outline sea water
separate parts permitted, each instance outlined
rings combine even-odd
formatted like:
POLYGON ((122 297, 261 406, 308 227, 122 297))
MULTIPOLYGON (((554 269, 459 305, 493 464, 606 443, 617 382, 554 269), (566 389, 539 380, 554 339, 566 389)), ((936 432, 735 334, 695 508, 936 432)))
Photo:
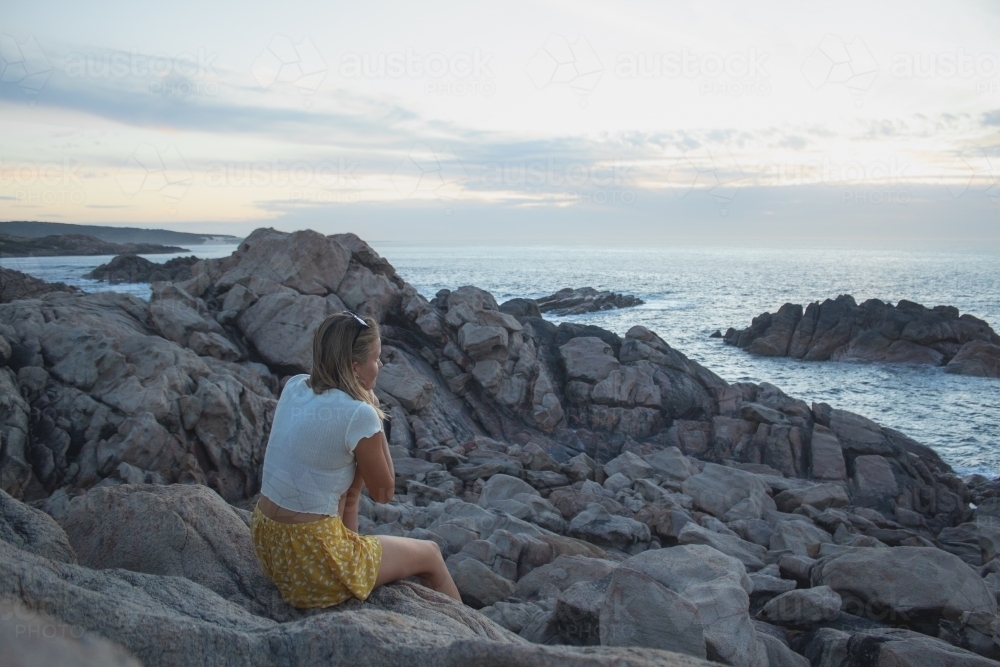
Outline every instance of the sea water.
MULTIPOLYGON (((931 306, 948 304, 989 322, 995 329, 1000 323, 1000 255, 990 254, 843 249, 678 248, 506 247, 442 247, 372 244, 418 291, 430 299, 439 289, 474 284, 492 293, 499 303, 514 297, 542 297, 565 287, 591 287, 636 295, 646 302, 638 307, 547 319, 594 324, 622 335, 638 323, 656 332, 672 346, 728 381, 771 382, 791 396, 850 410, 897 429, 934 448, 958 472, 1000 475, 1000 380, 944 374, 942 367, 797 361, 793 359, 755 357, 709 336, 713 331, 748 327, 752 318, 765 311, 775 312, 785 302, 802 304, 850 293, 859 303, 872 297, 895 303, 902 298, 931 306)), ((148 299, 149 285, 107 285, 81 276, 112 256, 88 257, 2 258, 0 263, 50 281, 62 281, 88 291, 115 289, 148 299)), ((143 257, 160 263, 176 256, 220 257, 229 255, 237 246, 194 246, 191 252, 143 257)))

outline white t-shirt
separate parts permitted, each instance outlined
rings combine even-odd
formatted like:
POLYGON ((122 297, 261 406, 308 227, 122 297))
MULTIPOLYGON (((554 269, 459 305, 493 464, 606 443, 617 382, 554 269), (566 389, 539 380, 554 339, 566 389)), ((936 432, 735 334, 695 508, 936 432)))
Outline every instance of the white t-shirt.
POLYGON ((370 436, 382 430, 382 423, 374 407, 336 388, 329 389, 318 395, 304 382, 311 376, 301 373, 289 379, 284 387, 276 407, 271 431, 265 452, 262 475, 262 494, 284 509, 337 516, 340 497, 350 486, 356 471, 355 449, 360 439, 370 436))

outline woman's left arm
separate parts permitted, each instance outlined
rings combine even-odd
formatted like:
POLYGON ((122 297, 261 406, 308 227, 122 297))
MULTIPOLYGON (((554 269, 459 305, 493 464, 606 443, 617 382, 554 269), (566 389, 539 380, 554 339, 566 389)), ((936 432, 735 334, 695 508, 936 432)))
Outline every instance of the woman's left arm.
POLYGON ((339 505, 339 513, 344 524, 347 528, 355 532, 358 532, 358 518, 359 502, 361 494, 361 490, 364 483, 359 470, 356 470, 354 478, 351 485, 345 493, 341 497, 339 505))

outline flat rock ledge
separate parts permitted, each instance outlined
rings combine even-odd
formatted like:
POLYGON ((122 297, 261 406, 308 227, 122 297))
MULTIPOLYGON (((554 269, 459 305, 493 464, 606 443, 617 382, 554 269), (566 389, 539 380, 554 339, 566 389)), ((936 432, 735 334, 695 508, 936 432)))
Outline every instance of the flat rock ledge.
POLYGON ((723 337, 724 342, 760 356, 784 356, 811 361, 882 362, 944 366, 947 373, 1000 378, 1000 338, 987 323, 969 314, 961 314, 952 306, 926 307, 903 299, 894 305, 873 298, 858 305, 852 296, 842 295, 835 299, 812 303, 803 309, 801 305, 786 303, 775 313, 764 313, 753 319, 751 326, 741 330, 729 328, 723 337))
POLYGON ((154 281, 148 303, 127 294, 51 292, 0 304, 0 598, 0 634, 27 663, 154 665, 470 664, 701 665, 707 661, 740 667, 891 664, 996 666, 1000 538, 1000 479, 960 478, 931 449, 857 414, 795 399, 769 383, 727 383, 638 325, 622 336, 594 327, 502 311, 490 293, 468 285, 427 300, 357 236, 258 229, 230 257, 196 262, 187 281, 154 281), (409 580, 380 588, 369 599, 307 612, 288 607, 258 567, 247 528, 277 399, 289 376, 309 370, 311 335, 326 314, 347 308, 371 315, 382 324, 384 357, 376 391, 390 417, 397 494, 389 504, 361 500, 359 532, 422 538, 437 543, 463 597, 462 605, 409 580), (28 628, 61 633, 59 642, 32 643, 28 628))

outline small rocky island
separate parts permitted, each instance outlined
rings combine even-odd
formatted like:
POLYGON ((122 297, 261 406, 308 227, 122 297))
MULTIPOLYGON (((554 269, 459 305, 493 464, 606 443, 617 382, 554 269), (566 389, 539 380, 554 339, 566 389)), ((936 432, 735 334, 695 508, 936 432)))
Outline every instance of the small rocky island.
POLYGON ((195 255, 173 258, 163 263, 156 263, 132 253, 128 253, 117 256, 107 263, 100 265, 83 277, 108 282, 112 284, 129 283, 142 283, 158 281, 180 281, 192 278, 190 267, 200 260, 195 255))
POLYGON ((958 476, 933 450, 865 417, 822 403, 808 404, 767 383, 727 382, 638 325, 622 336, 602 328, 504 312, 490 293, 469 285, 426 299, 356 235, 257 229, 229 257, 198 261, 189 280, 153 282, 150 301, 111 291, 88 294, 56 290, 0 305, 0 638, 14 664, 268 666, 357 665, 668 667, 946 666, 997 667, 1000 579, 1000 480, 958 476), (466 605, 407 580, 379 588, 364 602, 353 599, 331 609, 302 611, 285 604, 256 561, 248 527, 276 403, 289 376, 309 371, 313 331, 327 315, 349 307, 381 322, 383 363, 375 390, 389 417, 397 496, 387 505, 362 499, 359 532, 430 539, 439 545, 466 605))
POLYGON ((642 300, 632 295, 621 294, 610 291, 600 291, 590 287, 564 288, 551 295, 535 299, 518 298, 510 300, 501 305, 501 310, 514 314, 530 314, 538 316, 543 313, 550 313, 557 316, 575 315, 605 310, 630 307, 644 304, 642 300))
POLYGON ((895 305, 871 298, 859 305, 851 295, 842 295, 834 299, 811 303, 804 310, 801 305, 786 303, 775 313, 766 312, 753 319, 750 326, 741 330, 729 328, 723 337, 724 342, 760 356, 790 357, 810 361, 881 362, 944 366, 947 373, 1000 378, 1000 338, 986 322, 949 306, 928 307, 903 299, 895 305))
POLYGON ((104 255, 115 255, 124 253, 163 254, 182 252, 188 250, 181 247, 160 245, 151 243, 129 243, 123 244, 106 241, 93 236, 82 234, 63 234, 38 237, 21 237, 0 233, 0 254, 10 257, 73 256, 104 255))

